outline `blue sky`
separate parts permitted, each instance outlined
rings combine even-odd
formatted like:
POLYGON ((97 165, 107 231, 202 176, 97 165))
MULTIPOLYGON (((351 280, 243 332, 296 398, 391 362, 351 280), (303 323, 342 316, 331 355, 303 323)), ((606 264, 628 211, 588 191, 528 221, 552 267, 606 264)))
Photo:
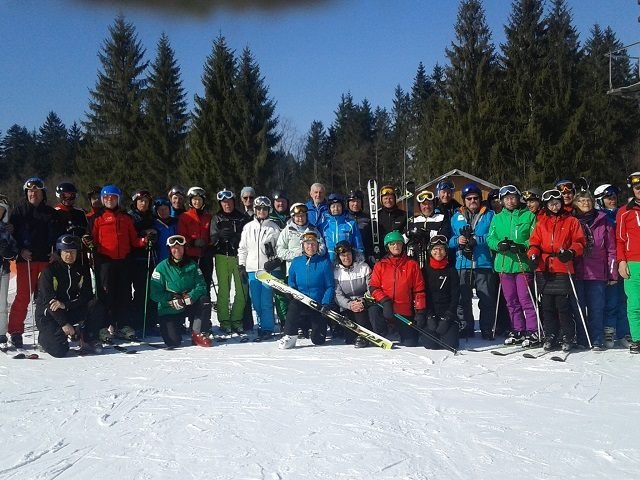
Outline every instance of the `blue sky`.
MULTIPOLYGON (((458 2, 453 0, 340 0, 321 2, 321 6, 273 11, 251 10, 242 13, 220 9, 203 18, 112 6, 87 7, 92 1, 54 0, 0 0, 0 131, 2 135, 14 123, 37 129, 52 109, 68 125, 84 119, 90 91, 95 85, 99 63, 97 55, 119 10, 134 24, 149 60, 153 59, 157 42, 162 32, 166 32, 176 53, 190 105, 194 95, 202 93, 201 74, 214 38, 221 33, 238 53, 246 46, 251 47, 277 105, 277 114, 302 136, 314 119, 330 124, 341 94, 350 91, 357 102, 367 98, 373 106, 390 107, 395 85, 409 89, 419 61, 423 62, 429 72, 437 62, 445 64, 445 48, 453 41, 458 2)), ((640 40, 640 8, 636 0, 568 0, 582 41, 586 40, 592 25, 611 26, 623 43, 628 44, 640 40)), ((510 0, 484 0, 487 17, 496 46, 504 41, 504 27, 511 9, 510 0)))

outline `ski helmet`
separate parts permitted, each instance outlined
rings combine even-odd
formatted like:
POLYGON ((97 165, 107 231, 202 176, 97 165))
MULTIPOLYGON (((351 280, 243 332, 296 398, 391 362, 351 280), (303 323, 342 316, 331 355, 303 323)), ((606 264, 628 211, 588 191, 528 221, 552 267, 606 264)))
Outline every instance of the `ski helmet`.
POLYGON ((151 193, 147 190, 143 189, 138 189, 140 190, 137 190, 133 193, 131 198, 134 203, 138 200, 143 198, 147 198, 150 202, 152 201, 152 197, 151 193))
POLYGON ((347 196, 347 200, 349 201, 357 199, 364 201, 364 193, 360 190, 351 190, 347 196))
POLYGON ((56 250, 60 252, 60 251, 73 250, 79 250, 80 246, 79 243, 78 238, 72 235, 68 234, 63 234, 57 239, 56 244, 56 250))
POLYGON ((480 188, 476 183, 472 182, 471 182, 464 185, 461 191, 461 195, 463 199, 467 197, 470 194, 477 194, 479 197, 481 201, 482 198, 482 192, 480 188))
POLYGON ((302 234, 300 237, 301 244, 302 244, 306 242, 314 242, 318 243, 318 232, 313 229, 307 228, 302 234))
POLYGON ((549 201, 554 199, 562 201, 562 195, 560 191, 561 190, 553 189, 549 189, 551 190, 547 190, 542 194, 541 198, 542 202, 546 207, 546 205, 549 201))
POLYGON ((556 181, 555 189, 563 193, 571 192, 574 193, 576 192, 576 187, 574 183, 570 180, 566 179, 562 179, 557 182, 556 181))
POLYGON ((293 204, 290 208, 290 215, 293 215, 292 216, 296 214, 302 213, 306 214, 308 212, 308 208, 304 203, 298 202, 293 204))
POLYGON ((167 196, 170 200, 173 195, 179 195, 184 197, 184 189, 183 187, 179 185, 174 185, 169 191, 167 195, 167 196))
POLYGON ((440 194, 440 191, 445 190, 449 190, 454 191, 455 187, 452 181, 448 179, 444 179, 440 181, 439 181, 436 186, 436 193, 440 194))
POLYGON ((334 250, 335 254, 338 255, 349 252, 353 251, 352 247, 349 241, 345 240, 342 240, 335 245, 334 250))
POLYGON ((189 203, 192 207, 192 199, 197 196, 198 197, 202 198, 203 202, 203 207, 206 200, 206 193, 204 189, 200 187, 196 186, 192 186, 194 187, 190 187, 187 193, 187 196, 189 200, 189 203))
POLYGON ((41 178, 37 177, 30 177, 24 182, 23 189, 26 193, 27 190, 46 190, 46 188, 44 182, 41 178))
POLYGON ((386 234, 384 238, 384 246, 386 247, 391 243, 396 242, 400 242, 405 243, 403 235, 397 229, 386 234))
POLYGON ((269 198, 265 196, 260 196, 255 199, 254 204, 254 209, 257 209, 266 208, 270 213, 272 204, 269 198))
POLYGON ((287 193, 283 190, 276 190, 275 192, 274 190, 272 197, 274 201, 277 200, 285 200, 289 203, 289 199, 287 193))
POLYGON ((495 200, 500 200, 501 198, 500 193, 500 189, 493 189, 491 190, 490 190, 487 196, 488 203, 489 202, 491 202, 495 200))
POLYGON ((113 185, 105 185, 101 190, 100 195, 101 199, 105 197, 106 196, 112 195, 117 197, 118 204, 122 193, 121 191, 117 186, 113 185))
POLYGON ((56 197, 59 199, 76 199, 77 189, 72 183, 68 182, 64 182, 56 185, 56 197))
POLYGON ((344 197, 341 195, 337 193, 332 193, 328 196, 327 201, 327 203, 329 206, 333 204, 338 203, 344 208, 344 197))
MULTIPOLYGON (((516 196, 516 197, 520 198, 522 195, 518 188, 516 186, 512 185, 507 185, 502 187, 497 191, 498 195, 497 197, 501 200, 507 195, 511 194, 516 196)), ((491 200, 491 193, 495 191, 493 190, 491 191, 489 195, 489 200, 491 200)))
POLYGON ((530 200, 536 200, 541 201, 541 193, 539 189, 537 188, 531 188, 522 192, 522 199, 526 202, 530 200))
POLYGON ((380 190, 380 198, 387 195, 393 195, 394 197, 398 196, 396 194, 396 189, 394 186, 390 185, 384 185, 380 190))
POLYGON ((577 181, 576 182, 576 186, 579 191, 586 191, 590 190, 590 182, 584 177, 579 177, 577 181))
POLYGON ((635 172, 630 174, 627 178, 627 187, 631 189, 632 188, 640 184, 640 172, 635 172))
POLYGON ((169 208, 170 209, 171 208, 171 204, 169 200, 165 198, 159 198, 161 197, 157 198, 156 199, 153 204, 153 212, 157 217, 157 211, 159 207, 165 206, 169 208))

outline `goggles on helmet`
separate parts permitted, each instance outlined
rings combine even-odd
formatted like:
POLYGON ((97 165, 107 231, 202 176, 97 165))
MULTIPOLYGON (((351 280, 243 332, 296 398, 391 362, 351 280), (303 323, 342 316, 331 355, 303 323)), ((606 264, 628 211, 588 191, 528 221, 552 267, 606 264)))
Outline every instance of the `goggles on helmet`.
POLYGON ((305 204, 301 203, 296 203, 291 206, 290 210, 290 214, 293 215, 301 213, 305 213, 305 215, 308 211, 308 207, 305 204))
POLYGON ((504 196, 511 194, 518 196, 522 195, 521 194, 517 187, 513 185, 507 185, 500 188, 498 196, 501 200, 504 196))
POLYGON ((387 195, 394 195, 394 197, 396 193, 396 189, 392 186, 383 186, 380 191, 380 195, 381 197, 387 195))
POLYGON ((418 203, 422 203, 428 200, 429 201, 433 201, 435 197, 433 192, 432 192, 428 190, 424 190, 420 192, 419 192, 416 197, 418 203))
POLYGON ((338 243, 335 247, 335 253, 339 255, 350 252, 352 252, 352 250, 351 246, 348 242, 344 241, 338 243))
POLYGON ((260 196, 255 199, 254 204, 254 209, 267 209, 271 208, 271 202, 269 198, 265 196, 260 196))
POLYGON ((37 178, 29 178, 24 184, 23 188, 26 190, 44 190, 45 188, 44 183, 41 179, 37 178))
POLYGON ((558 190, 562 193, 571 193, 576 191, 576 188, 573 182, 564 182, 566 183, 561 183, 556 186, 557 190, 558 190))
POLYGON ((217 194, 217 200, 220 201, 234 199, 235 195, 232 191, 224 189, 224 190, 219 191, 217 194))
POLYGON ((184 236, 180 235, 172 235, 167 239, 166 244, 167 246, 172 247, 176 245, 178 245, 182 246, 186 245, 186 239, 184 236))
POLYGON ((540 197, 538 193, 531 191, 527 190, 523 192, 522 193, 522 197, 524 201, 536 200, 540 200, 540 197))
POLYGON ((436 235, 430 238, 429 247, 432 248, 438 245, 447 246, 448 243, 447 238, 445 235, 436 235))

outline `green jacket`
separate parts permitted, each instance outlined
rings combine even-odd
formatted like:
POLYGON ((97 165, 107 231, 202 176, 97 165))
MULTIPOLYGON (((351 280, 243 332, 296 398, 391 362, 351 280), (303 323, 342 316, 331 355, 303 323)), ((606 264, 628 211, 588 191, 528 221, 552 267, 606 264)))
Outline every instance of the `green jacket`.
POLYGON ((150 286, 150 295, 152 300, 158 303, 158 315, 176 315, 181 312, 170 307, 168 302, 174 298, 174 294, 180 294, 187 293, 194 302, 198 300, 207 293, 207 288, 203 275, 198 266, 193 260, 187 260, 178 265, 169 258, 159 263, 155 268, 151 277, 150 286))
POLYGON ((511 210, 504 209, 498 214, 494 216, 490 225, 489 232, 486 240, 490 249, 496 253, 494 264, 494 270, 499 273, 519 273, 522 271, 529 272, 531 271, 526 253, 517 254, 509 250, 501 253, 498 249, 498 243, 507 238, 515 243, 523 245, 528 249, 529 245, 529 239, 536 221, 536 217, 527 208, 511 210))

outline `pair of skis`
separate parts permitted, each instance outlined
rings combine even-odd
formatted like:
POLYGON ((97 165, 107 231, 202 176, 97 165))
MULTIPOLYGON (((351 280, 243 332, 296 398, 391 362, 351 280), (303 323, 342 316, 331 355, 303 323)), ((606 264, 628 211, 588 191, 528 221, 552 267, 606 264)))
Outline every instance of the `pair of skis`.
POLYGON ((507 356, 522 353, 524 358, 533 359, 537 359, 552 353, 557 354, 548 358, 553 361, 565 362, 569 356, 571 352, 545 351, 534 353, 532 351, 540 348, 540 346, 532 347, 528 347, 509 345, 502 345, 500 346, 493 346, 486 348, 475 348, 469 349, 469 351, 481 353, 487 351, 496 356, 507 356))

